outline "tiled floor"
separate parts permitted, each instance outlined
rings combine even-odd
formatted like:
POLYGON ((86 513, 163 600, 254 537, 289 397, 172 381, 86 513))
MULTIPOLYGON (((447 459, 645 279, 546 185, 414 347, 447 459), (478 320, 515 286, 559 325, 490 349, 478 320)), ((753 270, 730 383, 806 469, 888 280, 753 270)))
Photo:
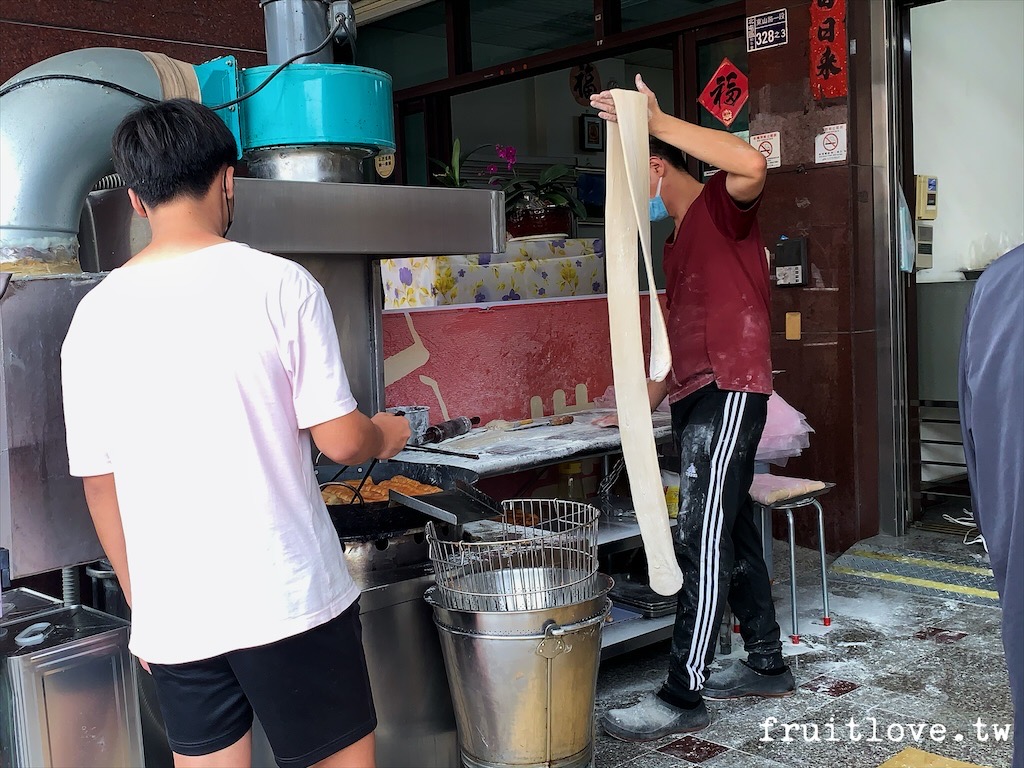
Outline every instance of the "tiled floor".
MULTIPOLYGON (((991 730, 986 731, 988 742, 977 739, 979 717, 985 726, 1010 724, 1012 713, 1000 636, 1000 615, 998 609, 871 586, 830 582, 831 627, 822 625, 816 551, 800 550, 797 581, 802 644, 794 647, 789 641, 789 600, 788 563, 785 545, 776 542, 776 607, 784 635, 784 649, 797 676, 798 692, 787 699, 708 702, 713 724, 703 732, 684 738, 669 738, 647 745, 627 744, 610 739, 597 728, 596 768, 683 768, 694 765, 715 768, 874 768, 891 759, 894 765, 943 765, 939 757, 995 768, 1010 767, 1010 741, 997 742, 991 730), (861 739, 850 739, 851 718, 861 739), (786 741, 788 723, 792 740, 786 741)), ((662 683, 666 669, 668 645, 664 643, 603 663, 598 684, 597 710, 599 718, 607 709, 631 704, 662 683)), ((741 639, 736 635, 732 657, 743 658, 741 639)), ((916 535, 913 544, 918 551, 929 542, 916 535)), ((949 536, 936 541, 937 550, 948 545, 949 536)))

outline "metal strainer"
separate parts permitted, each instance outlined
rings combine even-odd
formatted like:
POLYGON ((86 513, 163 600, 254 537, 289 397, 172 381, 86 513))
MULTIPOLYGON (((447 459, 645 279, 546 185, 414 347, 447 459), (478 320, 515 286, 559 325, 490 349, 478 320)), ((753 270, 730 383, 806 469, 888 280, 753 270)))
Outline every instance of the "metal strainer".
POLYGON ((427 524, 427 536, 440 599, 448 609, 478 612, 539 610, 574 604, 590 598, 597 587, 597 527, 599 511, 592 506, 570 500, 508 500, 502 504, 503 512, 491 533, 482 541, 445 541, 437 537, 432 523, 427 524))

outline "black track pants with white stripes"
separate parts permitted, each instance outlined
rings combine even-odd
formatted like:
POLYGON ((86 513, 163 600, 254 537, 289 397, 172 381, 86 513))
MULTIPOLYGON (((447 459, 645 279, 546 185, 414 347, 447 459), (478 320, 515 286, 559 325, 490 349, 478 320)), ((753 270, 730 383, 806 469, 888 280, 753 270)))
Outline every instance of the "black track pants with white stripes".
POLYGON ((756 451, 766 420, 767 395, 722 391, 712 384, 672 405, 673 426, 681 458, 680 507, 674 547, 684 580, 679 594, 668 678, 662 697, 695 702, 706 678, 706 667, 713 659, 726 601, 740 625, 749 664, 764 670, 782 667, 780 629, 776 620, 769 577, 763 557, 761 540, 749 491, 753 476, 756 451))

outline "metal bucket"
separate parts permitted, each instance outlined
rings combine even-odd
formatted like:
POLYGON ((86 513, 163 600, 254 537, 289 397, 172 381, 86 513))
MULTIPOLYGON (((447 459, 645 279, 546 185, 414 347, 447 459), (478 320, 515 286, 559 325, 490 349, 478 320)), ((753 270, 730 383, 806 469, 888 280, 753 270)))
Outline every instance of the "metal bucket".
POLYGON ((408 406, 400 406, 386 409, 388 413, 396 414, 400 413, 406 417, 409 422, 411 435, 408 444, 412 446, 417 446, 422 445, 424 436, 429 425, 429 406, 420 406, 410 405, 408 406))
POLYGON ((601 646, 601 630, 612 605, 602 592, 601 599, 550 610, 482 613, 453 611, 438 604, 434 590, 427 593, 427 601, 433 605, 455 710, 463 764, 469 768, 582 768, 593 763, 593 714, 601 646), (577 613, 592 613, 571 623, 559 624, 550 617, 575 608, 577 613), (594 605, 597 612, 580 610, 583 605, 594 605))
POLYGON ((469 611, 449 606, 445 601, 445 593, 435 586, 426 591, 425 599, 434 609, 435 620, 437 624, 470 634, 516 636, 542 634, 546 623, 552 621, 559 625, 570 625, 597 616, 604 608, 607 596, 614 586, 614 582, 607 574, 593 574, 592 590, 586 600, 549 606, 536 610, 505 611, 500 609, 491 611, 469 611))
POLYGON ((450 580, 446 586, 441 588, 441 601, 449 608, 471 612, 519 612, 550 609, 560 606, 571 606, 592 598, 597 590, 597 574, 592 571, 547 566, 527 568, 503 568, 468 574, 450 580))

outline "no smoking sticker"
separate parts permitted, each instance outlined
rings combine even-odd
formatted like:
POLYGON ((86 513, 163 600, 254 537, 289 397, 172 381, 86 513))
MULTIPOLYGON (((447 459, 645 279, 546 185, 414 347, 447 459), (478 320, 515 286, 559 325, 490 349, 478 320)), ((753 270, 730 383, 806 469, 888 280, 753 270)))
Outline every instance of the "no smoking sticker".
POLYGON ((751 136, 749 140, 751 145, 759 151, 766 159, 768 168, 778 168, 781 164, 781 143, 780 132, 776 131, 751 136))
POLYGON ((824 127, 821 133, 815 137, 815 163, 831 163, 845 161, 847 157, 847 124, 838 124, 824 127))

